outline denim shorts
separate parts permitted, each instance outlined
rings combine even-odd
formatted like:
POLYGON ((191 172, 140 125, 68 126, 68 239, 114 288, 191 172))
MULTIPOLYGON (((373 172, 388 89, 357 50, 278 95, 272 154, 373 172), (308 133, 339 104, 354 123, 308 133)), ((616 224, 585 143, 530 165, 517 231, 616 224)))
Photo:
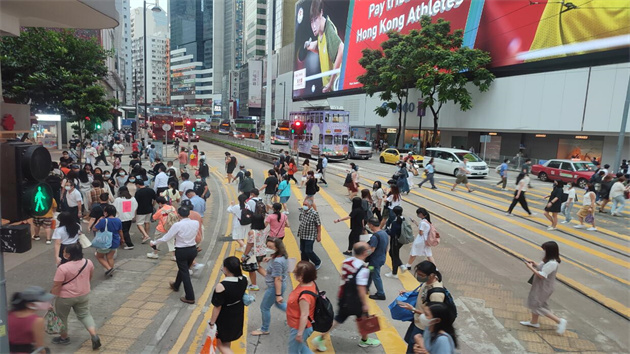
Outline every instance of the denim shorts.
POLYGON ((280 203, 287 203, 287 201, 288 201, 290 197, 288 196, 284 197, 280 197, 280 203))

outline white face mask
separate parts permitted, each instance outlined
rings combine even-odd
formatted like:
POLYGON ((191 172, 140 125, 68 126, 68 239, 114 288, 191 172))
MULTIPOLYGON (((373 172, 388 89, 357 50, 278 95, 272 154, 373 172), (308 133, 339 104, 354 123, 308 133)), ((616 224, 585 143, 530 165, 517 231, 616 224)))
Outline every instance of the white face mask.
POLYGON ((70 191, 72 187, 70 186, 65 186, 65 188, 64 186, 65 190, 70 191))
POLYGON ((427 328, 436 321, 434 320, 436 319, 428 319, 425 314, 421 314, 419 318, 419 320, 422 326, 426 328, 427 328))
POLYGON ((120 176, 124 176, 127 174, 125 173, 119 173, 120 176))
POLYGON ((33 302, 29 304, 28 303, 27 308, 28 308, 35 311, 40 310, 47 310, 49 307, 49 303, 47 302, 33 302))

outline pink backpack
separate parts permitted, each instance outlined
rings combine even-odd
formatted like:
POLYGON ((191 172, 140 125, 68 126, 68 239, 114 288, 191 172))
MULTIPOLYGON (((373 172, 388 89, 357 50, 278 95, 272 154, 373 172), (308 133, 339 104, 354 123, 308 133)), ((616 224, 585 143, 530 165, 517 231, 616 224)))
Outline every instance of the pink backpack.
POLYGON ((440 235, 437 231, 433 224, 430 224, 430 229, 428 233, 427 239, 425 242, 426 245, 430 247, 434 247, 440 244, 440 235))

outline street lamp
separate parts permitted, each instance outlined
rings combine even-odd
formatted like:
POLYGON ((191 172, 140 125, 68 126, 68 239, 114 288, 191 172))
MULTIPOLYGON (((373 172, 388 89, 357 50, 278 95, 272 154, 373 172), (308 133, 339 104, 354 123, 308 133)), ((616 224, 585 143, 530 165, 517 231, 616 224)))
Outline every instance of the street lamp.
MULTIPOLYGON (((143 46, 143 58, 144 56, 143 65, 144 69, 143 73, 144 79, 144 109, 145 121, 148 125, 148 115, 147 98, 148 100, 147 94, 148 90, 147 79, 147 26, 146 17, 147 1, 145 0, 143 2, 143 27, 144 31, 143 46)), ((159 13, 163 10, 156 4, 148 4, 150 5, 154 5, 150 10, 155 13, 159 13)))

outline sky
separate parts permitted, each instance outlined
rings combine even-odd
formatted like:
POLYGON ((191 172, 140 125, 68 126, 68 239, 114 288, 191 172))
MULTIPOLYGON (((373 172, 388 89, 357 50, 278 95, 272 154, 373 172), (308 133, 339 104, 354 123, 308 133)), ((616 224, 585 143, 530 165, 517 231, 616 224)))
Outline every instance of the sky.
MULTIPOLYGON (((168 14, 168 4, 169 0, 148 0, 146 5, 152 4, 159 3, 159 6, 165 10, 168 14)), ((132 9, 143 6, 143 0, 131 0, 130 3, 130 8, 132 9)))

